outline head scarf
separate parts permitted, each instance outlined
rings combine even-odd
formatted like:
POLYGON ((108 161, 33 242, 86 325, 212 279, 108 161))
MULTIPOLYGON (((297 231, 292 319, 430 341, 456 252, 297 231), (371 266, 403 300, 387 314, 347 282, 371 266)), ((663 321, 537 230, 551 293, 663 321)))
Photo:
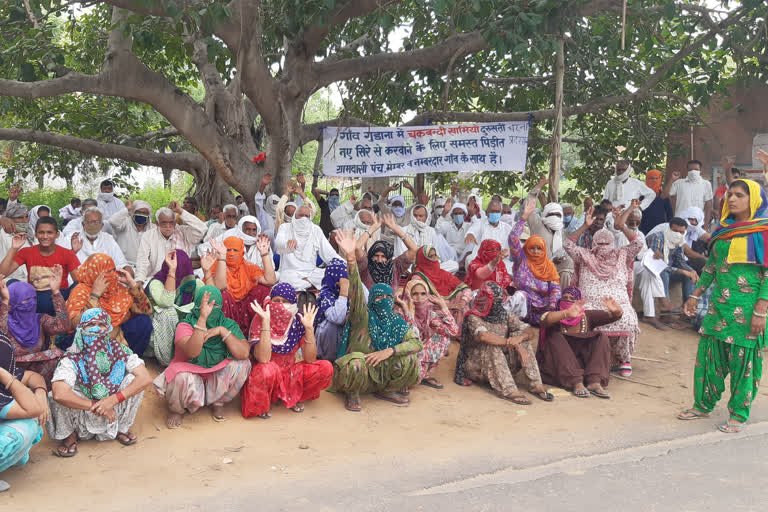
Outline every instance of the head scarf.
POLYGON ((467 288, 467 285, 452 274, 442 269, 438 258, 436 254, 433 258, 428 257, 431 251, 437 252, 435 248, 431 246, 423 246, 417 253, 414 274, 422 278, 428 285, 430 292, 439 294, 443 297, 453 298, 458 293, 467 288))
MULTIPOLYGON (((572 306, 576 302, 582 299, 582 292, 578 287, 570 286, 564 289, 558 303, 558 310, 561 311, 566 310, 572 306)), ((571 319, 567 318, 560 320, 560 323, 567 326, 571 326, 579 324, 585 315, 579 316, 581 317, 571 319)))
MULTIPOLYGON (((196 284, 192 262, 186 252, 176 248, 176 259, 177 265, 175 273, 176 289, 176 294, 175 305, 182 306, 189 304, 193 301, 196 284)), ((169 269, 167 264, 164 260, 161 268, 152 278, 164 283, 168 277, 169 269)), ((146 288, 148 291, 149 283, 146 288)))
POLYGON ((102 253, 95 253, 88 257, 77 270, 77 278, 78 284, 72 291, 67 301, 67 306, 70 318, 73 319, 86 308, 93 285, 100 273, 106 272, 107 286, 99 300, 99 306, 109 314, 112 326, 118 326, 128 319, 134 300, 128 289, 119 283, 113 260, 109 255, 102 253))
POLYGON ((340 196, 336 195, 331 195, 329 194, 327 202, 328 202, 328 205, 330 213, 333 213, 340 205, 340 196))
POLYGON ((768 198, 760 185, 752 180, 740 179, 731 183, 731 189, 736 182, 744 182, 748 187, 750 194, 750 215, 747 221, 737 223, 731 216, 727 200, 724 201, 720 224, 717 229, 713 232, 710 243, 711 248, 718 239, 732 239, 727 258, 728 263, 751 263, 768 267, 768 254, 765 249, 768 245, 768 198))
POLYGON ((382 283, 392 285, 394 278, 394 269, 393 254, 394 250, 392 244, 384 241, 376 241, 367 252, 368 264, 368 271, 374 283, 382 283), (383 263, 374 261, 373 256, 379 252, 383 253, 387 261, 383 263))
MULTIPOLYGON (((0 368, 4 369, 18 380, 21 381, 24 374, 24 370, 16 365, 14 349, 13 344, 5 334, 0 333, 0 368)), ((2 409, 14 400, 14 397, 10 390, 0 383, 0 409, 2 409)))
POLYGON ((347 265, 343 260, 334 257, 325 268, 325 274, 322 280, 322 285, 318 297, 318 310, 315 322, 315 326, 319 325, 325 318, 325 312, 329 309, 334 306, 339 297, 338 283, 341 279, 348 278, 347 265))
POLYGON ((277 205, 280 201, 280 197, 274 194, 273 194, 266 198, 264 208, 265 212, 271 217, 275 219, 277 211, 276 212, 277 205))
POLYGON ((227 288, 232 296, 237 302, 247 296, 257 283, 258 279, 264 275, 264 271, 258 266, 246 260, 243 240, 233 236, 225 239, 223 243, 227 250, 226 262, 227 268, 227 288))
POLYGON ((13 203, 7 207, 3 215, 4 217, 11 218, 18 218, 23 217, 29 213, 28 207, 20 203, 13 203))
POLYGON ((127 372, 127 360, 133 353, 128 347, 110 339, 110 334, 113 329, 109 313, 102 309, 94 308, 85 311, 82 315, 76 330, 73 343, 73 351, 66 356, 75 364, 77 371, 76 387, 87 398, 93 400, 99 400, 117 392, 127 372))
POLYGON ((49 211, 49 217, 51 215, 52 211, 50 207, 46 205, 39 205, 32 208, 29 212, 29 220, 27 230, 27 237, 30 244, 34 243, 35 237, 36 227, 37 221, 41 218, 38 214, 39 208, 47 208, 49 211))
POLYGON ((393 205, 394 202, 400 202, 401 207, 392 207, 393 214, 398 218, 400 218, 404 215, 406 210, 405 205, 405 198, 401 195, 396 195, 391 197, 389 201, 390 205, 393 205))
POLYGON ((425 206, 420 204, 415 204, 411 210, 411 220, 410 225, 420 234, 424 232, 429 226, 431 219, 431 215, 429 211, 425 206), (414 213, 416 209, 421 209, 423 208, 426 212, 427 217, 424 222, 417 220, 414 213))
POLYGON ((690 246, 706 231, 703 227, 704 221, 704 213, 699 207, 689 207, 678 216, 682 218, 686 221, 687 225, 685 236, 685 242, 690 246), (695 225, 691 224, 689 220, 690 218, 697 219, 697 224, 695 225))
POLYGON ((537 235, 529 237, 523 246, 523 250, 525 254, 527 264, 533 276, 542 281, 549 282, 559 282, 559 275, 554 264, 547 256, 546 244, 543 238, 537 235), (538 255, 534 255, 531 250, 535 247, 540 248, 542 252, 538 255))
POLYGON ((365 209, 360 209, 356 214, 353 220, 355 230, 354 234, 356 239, 361 236, 370 229, 370 226, 365 224, 361 219, 360 214, 367 213, 373 216, 373 212, 365 209))
POLYGON ((241 218, 238 222, 235 235, 243 241, 244 245, 248 246, 252 246, 257 242, 258 236, 251 236, 244 233, 243 227, 246 222, 256 224, 259 235, 262 232, 261 225, 258 219, 255 216, 247 215, 241 218))
POLYGON ((378 351, 398 345, 410 328, 408 323, 401 317, 393 312, 394 301, 392 288, 388 284, 379 283, 372 287, 369 294, 368 307, 368 330, 374 349, 378 351), (390 296, 377 301, 377 297, 390 296))
MULTIPOLYGON (((270 298, 266 299, 264 307, 270 306, 270 328, 272 352, 282 354, 290 354, 305 335, 305 328, 297 315, 297 298, 295 289, 289 283, 278 283, 271 291, 270 298), (288 304, 272 301, 278 296, 290 302, 288 304)), ((260 340, 262 324, 260 316, 256 315, 252 321, 250 329, 250 338, 253 343, 260 340)))
POLYGON ((632 172, 632 167, 630 163, 626 170, 622 174, 614 176, 611 181, 615 184, 614 188, 613 193, 610 197, 607 197, 611 202, 617 205, 621 203, 624 199, 624 185, 630 177, 632 172))
POLYGON ((453 216, 452 211, 457 208, 462 210, 465 216, 465 218, 468 214, 468 210, 466 204, 458 202, 454 203, 451 207, 451 217, 453 216))
MULTIPOLYGON (((145 230, 152 225, 152 208, 151 204, 145 201, 141 200, 133 200, 131 207, 131 216, 141 209, 147 209, 149 213, 147 221, 145 225, 146 226, 145 230)), ((133 225, 133 222, 130 223, 133 225)), ((134 227, 135 230, 135 224, 134 227)))
POLYGON ((615 279, 619 272, 622 264, 628 266, 628 273, 627 290, 629 298, 632 299, 633 281, 633 260, 627 258, 623 248, 615 248, 615 237, 613 233, 607 229, 603 228, 594 233, 592 244, 592 249, 580 252, 582 263, 588 267, 599 280, 609 281, 615 279))
POLYGON ((557 203, 548 203, 544 208, 542 214, 541 219, 546 228, 553 233, 552 251, 554 255, 563 249, 563 243, 564 212, 561 205, 557 203), (559 216, 550 214, 559 213, 559 216))
POLYGON ((662 172, 658 170, 654 169, 650 170, 646 173, 646 185, 654 191, 657 195, 660 193, 662 186, 662 172))
MULTIPOLYGON (((223 327, 231 332, 233 336, 243 339, 244 337, 240 328, 236 322, 226 317, 221 308, 223 300, 220 290, 214 286, 204 286, 196 291, 194 307, 181 322, 195 326, 201 314, 200 307, 205 293, 210 293, 209 301, 215 301, 214 306, 206 321, 206 328, 211 329, 218 327, 223 327)), ((189 363, 205 368, 212 368, 223 360, 233 358, 222 336, 213 336, 203 343, 200 354, 196 357, 189 360, 189 363)))
POLYGON ((418 327, 421 340, 426 341, 431 339, 433 331, 430 325, 431 319, 431 312, 436 308, 428 299, 418 303, 413 301, 411 295, 413 288, 420 286, 424 288, 429 296, 429 288, 426 282, 417 278, 409 281, 404 288, 403 295, 407 303, 412 305, 413 309, 413 315, 416 327, 418 327))
POLYGON ((7 323, 9 332, 18 344, 26 348, 31 348, 37 346, 40 341, 40 315, 36 313, 36 292, 33 286, 26 282, 17 281, 7 286, 10 297, 7 323))
POLYGON ((497 324, 506 322, 507 317, 507 313, 503 306, 503 302, 506 294, 497 284, 491 281, 487 281, 478 291, 475 297, 469 306, 469 310, 467 314, 474 315, 482 318, 489 323, 497 324))
MULTIPOLYGON (((465 279, 465 283, 472 286, 474 282, 474 277, 478 269, 488 264, 501 252, 502 248, 498 241, 491 239, 484 239, 480 245, 477 256, 470 264, 467 270, 467 274, 465 279)), ((500 260, 493 274, 487 278, 499 285, 504 290, 511 285, 512 281, 505 264, 503 260, 500 260)))

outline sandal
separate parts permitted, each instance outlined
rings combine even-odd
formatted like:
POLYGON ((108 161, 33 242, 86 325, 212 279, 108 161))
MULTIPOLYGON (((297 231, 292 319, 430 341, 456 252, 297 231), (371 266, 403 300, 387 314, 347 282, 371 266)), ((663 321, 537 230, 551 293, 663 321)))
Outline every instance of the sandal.
POLYGON ((360 398, 358 394, 347 394, 345 401, 345 407, 348 411, 355 412, 360 412, 362 408, 361 407, 361 403, 360 398))
POLYGON ((211 416, 214 421, 219 423, 228 421, 228 419, 223 413, 223 405, 212 405, 212 411, 211 416))
POLYGON ((600 398, 607 399, 611 399, 611 395, 601 386, 599 385, 593 388, 588 388, 589 393, 600 398))
POLYGON ((268 410, 267 412, 257 415, 258 418, 265 419, 265 420, 271 418, 271 415, 268 410))
POLYGON ((76 434, 73 433, 60 444, 53 452, 56 456, 63 458, 70 458, 75 456, 78 452, 78 443, 79 439, 77 438, 76 434), (67 443, 68 440, 71 440, 71 443, 67 443), (64 447, 64 451, 60 450, 64 447))
POLYGON ((658 330, 662 330, 663 331, 668 330, 668 327, 663 323, 658 320, 655 319, 655 317, 650 317, 648 318, 644 318, 644 322, 652 326, 658 330))
POLYGON ((124 446, 129 446, 133 445, 137 443, 137 438, 134 433, 130 432, 124 433, 118 432, 116 438, 118 442, 124 446))
POLYGON ((399 407, 404 407, 410 405, 410 400, 398 393, 394 392, 376 392, 373 396, 381 400, 390 402, 399 407))
POLYGON ((503 396, 502 394, 501 398, 512 402, 518 405, 532 405, 532 401, 523 395, 517 395, 503 396))
POLYGON ((717 427, 721 432, 726 433, 739 433, 746 427, 746 423, 731 423, 731 419, 728 419, 725 423, 717 427))
POLYGON ((578 388, 574 388, 572 392, 574 396, 581 398, 589 398, 590 394, 589 390, 582 385, 582 386, 578 388))
POLYGON ((613 369, 613 371, 617 371, 622 377, 630 377, 632 374, 632 368, 630 363, 622 363, 617 366, 617 367, 613 369))
POLYGON ((297 413, 300 413, 304 412, 304 404, 301 402, 299 402, 290 409, 297 413))
POLYGON ((692 408, 691 409, 687 409, 678 414, 677 419, 685 421, 692 420, 704 419, 709 417, 711 415, 708 413, 704 413, 692 408))
POLYGON ((421 380, 421 384, 435 389, 444 389, 444 386, 437 381, 438 380, 433 377, 429 377, 421 380))
POLYGON ((532 394, 541 400, 547 402, 551 402, 554 400, 554 396, 552 393, 545 391, 541 391, 537 392, 532 392, 532 394))

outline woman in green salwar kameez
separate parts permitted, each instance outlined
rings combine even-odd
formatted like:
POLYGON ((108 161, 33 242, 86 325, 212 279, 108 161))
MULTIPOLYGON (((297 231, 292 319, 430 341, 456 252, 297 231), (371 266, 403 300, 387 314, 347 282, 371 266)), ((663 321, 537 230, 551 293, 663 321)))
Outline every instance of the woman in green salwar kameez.
POLYGON ((392 288, 385 284, 376 284, 370 291, 367 305, 355 257, 355 241, 353 233, 338 231, 337 237, 338 246, 347 259, 349 282, 349 314, 340 345, 338 358, 334 363, 333 390, 346 393, 345 407, 353 412, 361 411, 360 394, 371 393, 377 398, 391 402, 399 406, 406 406, 410 403, 407 392, 408 386, 416 385, 420 381, 419 353, 423 347, 417 331, 392 311, 394 296, 392 288))
POLYGON ((692 317, 698 301, 710 285, 715 283, 708 310, 699 331, 701 335, 694 372, 694 406, 677 415, 682 421, 709 417, 725 389, 725 377, 730 374, 731 397, 728 403, 729 419, 717 428, 726 433, 740 432, 749 418, 751 406, 756 396, 762 372, 763 352, 768 303, 768 199, 757 182, 743 179, 731 183, 723 210, 720 225, 714 232, 710 244, 710 254, 697 288, 685 304, 685 313, 692 317))

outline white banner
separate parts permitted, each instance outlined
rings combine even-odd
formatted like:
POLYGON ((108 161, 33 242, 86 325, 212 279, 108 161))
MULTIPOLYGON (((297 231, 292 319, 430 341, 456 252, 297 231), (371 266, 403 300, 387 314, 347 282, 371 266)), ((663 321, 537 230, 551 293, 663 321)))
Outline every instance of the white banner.
POLYGON ((326 176, 357 177, 380 177, 439 172, 478 171, 524 171, 526 162, 529 126, 527 121, 515 122, 485 123, 388 128, 384 127, 327 127, 323 129, 323 171, 326 176))

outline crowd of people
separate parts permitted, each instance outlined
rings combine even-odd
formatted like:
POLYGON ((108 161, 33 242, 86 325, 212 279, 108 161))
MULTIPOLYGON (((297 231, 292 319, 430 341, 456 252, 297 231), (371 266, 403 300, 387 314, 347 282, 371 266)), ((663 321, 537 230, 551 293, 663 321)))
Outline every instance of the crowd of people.
POLYGON ((132 426, 148 385, 167 402, 167 428, 179 428, 186 417, 209 405, 213 421, 227 421, 224 405, 240 396, 242 416, 266 419, 278 404, 299 413, 326 388, 343 396, 346 410, 358 412, 366 394, 400 407, 409 406, 414 385, 443 389, 435 373, 454 341, 459 344, 453 380, 459 385, 486 384, 501 398, 522 406, 555 400, 547 386, 562 387, 580 398, 612 398, 607 389, 612 372, 629 378, 642 320, 654 329, 700 329, 701 338, 695 367, 695 404, 678 415, 683 421, 708 417, 724 390, 724 377, 731 373, 730 417, 719 429, 736 433, 746 424, 760 377, 768 295, 768 255, 764 250, 768 227, 768 199, 759 184, 740 177, 727 160, 727 184, 715 194, 700 174, 702 163, 693 160, 683 177, 650 169, 640 181, 628 161, 619 161, 598 205, 585 198, 581 215, 569 203, 547 203, 543 198, 544 178, 523 198, 492 197, 484 209, 482 197, 453 189, 445 199, 416 192, 407 182, 342 200, 338 189, 310 191, 301 175, 279 195, 271 193, 271 175, 265 175, 250 211, 246 201, 212 207, 205 218, 192 197, 156 210, 143 200, 119 201, 109 180, 102 181, 97 199, 75 199, 59 211, 62 226, 47 205, 23 205, 17 185, 10 188, 0 225, 0 471, 26 462, 31 447, 46 433, 59 443, 55 455, 74 458, 81 440, 115 441, 128 446, 138 442, 132 426), (680 281, 683 305, 675 305, 671 285, 680 281), (150 359, 161 372, 154 378, 144 362, 150 359), (403 185, 415 200, 392 194, 403 185))

